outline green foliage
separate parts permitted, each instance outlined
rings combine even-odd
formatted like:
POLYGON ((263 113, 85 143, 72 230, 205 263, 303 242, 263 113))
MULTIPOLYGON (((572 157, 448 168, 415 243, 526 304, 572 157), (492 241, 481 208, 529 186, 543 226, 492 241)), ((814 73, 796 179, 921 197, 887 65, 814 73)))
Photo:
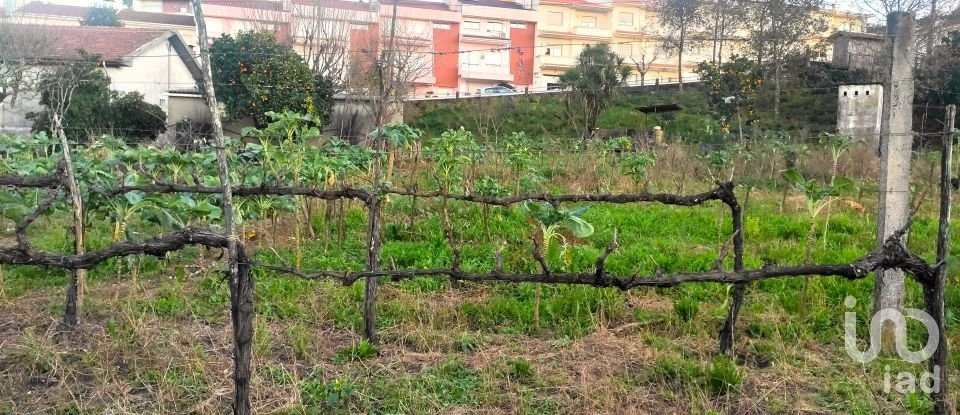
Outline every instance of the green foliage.
MULTIPOLYGON (((942 111, 939 107, 951 104, 960 105, 960 31, 949 32, 934 49, 934 53, 923 58, 923 64, 917 64, 917 91, 915 99, 914 120, 943 119, 942 111)), ((942 129, 941 123, 927 123, 914 121, 914 125, 927 126, 924 132, 939 133, 942 129)))
POLYGON ((116 9, 103 5, 95 5, 95 6, 88 8, 88 12, 82 23, 85 26, 105 26, 120 27, 121 23, 117 15, 116 9))
POLYGON ((743 379, 743 374, 732 359, 726 356, 716 356, 707 372, 708 386, 713 393, 720 395, 724 395, 736 389, 741 383, 743 379))
POLYGON ((240 32, 235 37, 225 35, 213 41, 210 50, 213 79, 218 98, 224 104, 227 116, 235 119, 252 117, 258 126, 265 126, 269 120, 267 113, 290 111, 311 115, 320 123, 325 123, 332 107, 332 83, 319 76, 315 76, 299 55, 289 47, 278 43, 272 34, 264 32, 240 32))
POLYGON ((513 132, 508 139, 507 144, 507 161, 516 177, 518 177, 530 169, 534 158, 532 140, 522 131, 520 132, 513 132))
POLYGON ((510 193, 506 188, 499 184, 496 179, 489 176, 485 176, 478 180, 474 187, 474 191, 477 195, 487 197, 502 197, 510 193))
POLYGON ((754 108, 756 101, 756 91, 762 83, 761 73, 752 60, 739 56, 734 56, 718 66, 714 63, 701 62, 695 70, 709 90, 708 96, 711 107, 720 117, 721 124, 726 128, 737 127, 738 121, 745 125, 751 124, 757 117, 754 108))
POLYGON ((111 134, 138 142, 153 140, 158 134, 166 131, 166 115, 159 106, 145 102, 143 95, 139 92, 124 92, 112 91, 109 109, 112 120, 110 131, 111 134))
POLYGON ((44 73, 41 77, 38 89, 41 94, 40 103, 47 107, 44 111, 28 114, 28 118, 34 121, 33 132, 52 131, 52 110, 62 114, 63 127, 69 140, 76 142, 85 142, 90 138, 109 133, 133 142, 138 142, 152 139, 166 130, 166 116, 159 106, 144 102, 142 93, 110 91, 110 78, 97 67, 98 56, 82 54, 82 60, 58 67, 44 73))
POLYGON ((424 156, 429 160, 433 161, 436 173, 435 177, 441 190, 449 190, 452 185, 459 182, 463 173, 461 169, 464 165, 477 159, 480 148, 476 142, 471 132, 461 127, 456 130, 449 130, 438 136, 430 138, 423 150, 424 156))
POLYGON ((904 401, 905 407, 909 412, 910 414, 921 415, 929 414, 933 413, 934 406, 932 401, 926 393, 922 391, 913 391, 907 394, 905 402, 904 401))
POLYGON ((624 153, 618 161, 620 165, 622 172, 633 180, 635 184, 640 185, 647 179, 647 174, 649 167, 655 163, 656 159, 656 154, 653 150, 633 153, 624 153))
POLYGON ((414 144, 423 136, 423 131, 409 126, 403 123, 386 125, 379 131, 375 130, 371 135, 382 137, 391 148, 404 148, 414 144))
POLYGON ((695 318, 699 311, 700 305, 700 301, 695 298, 685 296, 685 297, 678 298, 673 301, 673 308, 675 312, 683 322, 689 322, 695 318))
POLYGON ((624 58, 613 52, 608 44, 599 44, 595 45, 587 45, 578 56, 575 65, 564 72, 559 79, 561 85, 571 91, 567 96, 566 106, 568 111, 573 117, 575 122, 580 128, 581 137, 588 137, 596 126, 601 112, 610 105, 618 93, 621 86, 625 85, 631 72, 631 67, 625 63, 624 58))
POLYGON ((353 383, 348 379, 339 378, 328 382, 324 382, 316 377, 311 377, 301 382, 299 388, 301 399, 306 408, 307 414, 315 414, 326 413, 330 410, 340 408, 348 403, 354 393, 354 388, 353 383))
POLYGON ((546 259, 555 263, 562 261, 565 266, 569 265, 571 260, 569 256, 569 244, 567 239, 559 230, 566 229, 579 238, 586 238, 594 233, 594 226, 581 217, 590 207, 586 206, 572 211, 561 208, 557 208, 546 202, 537 203, 528 200, 523 202, 522 207, 538 223, 541 237, 541 248, 546 254, 546 259), (553 243, 554 239, 558 243, 553 243))
POLYGON ((521 382, 526 381, 534 377, 534 370, 530 362, 523 359, 511 359, 507 361, 507 372, 506 374, 508 379, 521 382))
POLYGON ((855 186, 852 181, 844 177, 835 177, 833 185, 822 185, 814 179, 805 179, 800 173, 793 169, 790 169, 783 172, 784 179, 795 188, 803 193, 806 199, 808 211, 811 218, 815 218, 825 206, 831 203, 839 196, 841 191, 846 191, 851 189, 855 186))
POLYGON ((482 344, 482 340, 480 336, 476 334, 472 333, 461 333, 456 342, 456 347, 459 351, 467 353, 472 352, 479 350, 482 344))
POLYGON ((376 357, 379 353, 375 346, 365 340, 364 340, 350 347, 337 352, 333 360, 338 363, 345 363, 347 362, 365 360, 371 358, 376 357))
POLYGON ((695 383, 702 375, 702 371, 700 367, 684 359, 664 358, 657 361, 652 369, 652 375, 657 378, 671 385, 683 386, 695 383))

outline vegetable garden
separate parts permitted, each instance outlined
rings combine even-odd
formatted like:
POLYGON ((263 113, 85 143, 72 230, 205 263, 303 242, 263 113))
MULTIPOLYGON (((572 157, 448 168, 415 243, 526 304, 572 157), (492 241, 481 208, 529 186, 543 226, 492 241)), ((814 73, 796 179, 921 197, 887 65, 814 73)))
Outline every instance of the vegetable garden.
MULTIPOLYGON (((514 319, 521 332, 534 335, 550 332, 571 338, 584 335, 623 299, 610 292, 642 289, 679 290, 691 283, 716 283, 698 294, 680 293, 672 307, 682 321, 694 320, 703 302, 721 297, 716 354, 737 356, 734 340, 746 330, 736 325, 742 306, 750 309, 749 292, 788 292, 782 307, 796 311, 808 336, 840 320, 822 303, 843 293, 869 299, 862 285, 809 278, 822 275, 861 281, 877 270, 899 268, 913 276, 928 312, 937 318, 944 345, 949 328, 944 306, 944 283, 947 273, 951 145, 945 146, 941 161, 919 152, 920 171, 931 173, 917 180, 917 225, 875 246, 851 229, 869 229, 870 169, 866 162, 841 163, 861 147, 844 137, 825 136, 813 151, 793 141, 746 143, 706 149, 680 145, 653 149, 627 139, 592 142, 533 139, 517 132, 500 142, 479 142, 463 128, 428 137, 405 125, 390 125, 372 135, 383 140, 383 152, 331 138, 320 146, 305 144, 320 134, 313 118, 293 113, 271 114, 273 123, 227 145, 240 247, 237 278, 218 278, 215 265, 203 272, 210 293, 230 292, 213 303, 231 308, 234 413, 250 413, 258 392, 252 378, 263 372, 250 362, 256 354, 255 313, 268 320, 298 317, 300 307, 274 309, 271 301, 258 292, 261 281, 329 280, 348 285, 363 281, 363 294, 353 290, 363 310, 331 309, 337 321, 362 332, 365 339, 336 357, 354 362, 371 358, 381 341, 378 314, 387 314, 389 329, 395 314, 378 306, 378 286, 436 286, 454 292, 516 283, 524 305, 509 312, 465 311, 479 327, 514 319), (801 241, 797 246, 750 248, 750 237, 790 216, 788 199, 802 198, 802 219, 791 222, 788 239, 801 241), (669 225, 682 224, 685 216, 694 221, 679 230, 709 249, 687 250, 671 240, 669 225), (922 202, 939 184, 941 222, 934 224, 922 202), (769 224, 744 214, 755 206, 769 224), (838 243, 851 245, 839 253, 829 253, 838 243), (660 231, 651 236, 637 234, 639 229, 660 231), (803 277, 796 286, 782 277, 803 277), (937 252, 933 263, 914 252, 928 255, 937 252), (565 284, 593 291, 567 291, 565 284), (810 163, 793 165, 799 154, 810 163), (913 232, 909 249, 903 234, 913 232)), ((86 284, 82 270, 91 269, 91 279, 125 278, 136 284, 154 280, 140 274, 148 268, 183 282, 192 263, 219 262, 229 239, 214 231, 223 219, 216 155, 212 147, 195 152, 131 145, 109 137, 71 149, 67 164, 59 140, 40 134, 29 137, 4 136, 0 142, 0 179, 3 217, 13 226, 0 249, 0 273, 14 298, 30 290, 21 287, 37 275, 44 279, 69 270, 62 322, 56 325, 63 336, 82 336, 86 297, 100 286, 86 284), (80 213, 86 248, 70 253, 62 230, 72 214, 67 166, 71 166, 84 209, 80 213)), ((329 381, 316 386, 322 399, 304 407, 383 411, 378 405, 357 409, 350 382, 329 381)), ((708 386, 721 397, 733 391, 742 380, 733 361, 720 358, 711 365, 708 386)), ((530 369, 513 361, 508 377, 528 378, 530 369)), ((944 348, 928 364, 950 367, 944 348)), ((935 405, 949 399, 944 375, 944 389, 929 398, 935 405)), ((300 382, 300 394, 312 397, 310 384, 300 382)), ((465 340, 460 350, 476 348, 465 340)))

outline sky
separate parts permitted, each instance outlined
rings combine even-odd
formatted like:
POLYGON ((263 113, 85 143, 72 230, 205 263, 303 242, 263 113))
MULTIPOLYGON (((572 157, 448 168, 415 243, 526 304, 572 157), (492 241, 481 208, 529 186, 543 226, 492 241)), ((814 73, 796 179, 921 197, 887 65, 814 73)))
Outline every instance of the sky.
MULTIPOLYGON (((48 2, 53 3, 75 5, 92 5, 96 3, 104 1, 105 0, 45 0, 48 2)), ((836 3, 838 7, 852 11, 856 11, 859 7, 856 7, 856 3, 861 0, 834 0, 825 2, 829 4, 836 3)), ((115 1, 119 3, 121 1, 117 0, 115 1)))
MULTIPOLYGON (((825 4, 830 5, 836 4, 838 8, 855 12, 873 14, 870 10, 863 6, 863 2, 872 0, 824 0, 825 4)), ((88 6, 100 3, 109 2, 109 0, 43 0, 51 3, 88 6)), ((17 2, 24 3, 30 0, 17 0, 17 2)), ((122 4, 121 0, 113 0, 117 4, 122 4)))

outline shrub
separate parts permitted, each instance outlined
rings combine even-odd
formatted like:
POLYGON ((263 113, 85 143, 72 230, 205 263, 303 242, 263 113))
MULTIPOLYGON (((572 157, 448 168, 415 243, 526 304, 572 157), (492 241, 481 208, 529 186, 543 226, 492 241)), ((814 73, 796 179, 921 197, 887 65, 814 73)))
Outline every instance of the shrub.
POLYGON ((122 138, 129 142, 139 142, 155 138, 159 134, 166 131, 166 115, 159 106, 147 103, 143 99, 143 95, 137 92, 119 92, 110 90, 110 78, 97 68, 96 62, 101 59, 96 56, 81 54, 83 60, 58 67, 42 75, 38 89, 41 94, 40 103, 47 107, 44 111, 28 114, 27 118, 34 121, 33 132, 52 131, 51 109, 61 111, 62 122, 65 134, 71 141, 84 142, 89 138, 109 134, 122 138))
POLYGON ((717 356, 713 361, 707 373, 709 389, 719 395, 726 394, 741 384, 743 376, 733 360, 725 356, 717 356))
POLYGON ((210 50, 213 79, 217 95, 225 107, 227 116, 235 119, 249 117, 253 118, 258 127, 263 127, 270 121, 265 113, 290 111, 312 115, 325 122, 332 107, 332 82, 322 77, 314 75, 307 64, 293 49, 280 43, 269 33, 250 32, 240 32, 234 37, 227 35, 213 41, 210 50))
POLYGON ((358 361, 368 359, 378 355, 378 350, 370 343, 364 340, 348 348, 342 350, 337 353, 334 358, 334 361, 338 363, 343 363, 353 361, 358 361))
POLYGON ((700 303, 697 299, 691 298, 682 298, 674 300, 673 305, 674 310, 681 319, 682 321, 687 322, 691 321, 699 312, 700 303))

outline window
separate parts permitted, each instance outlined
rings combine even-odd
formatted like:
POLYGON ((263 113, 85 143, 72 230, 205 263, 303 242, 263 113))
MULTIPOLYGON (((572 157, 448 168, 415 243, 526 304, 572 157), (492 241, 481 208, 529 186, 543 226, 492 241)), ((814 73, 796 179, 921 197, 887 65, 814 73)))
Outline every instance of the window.
POLYGON ((511 22, 510 26, 511 28, 520 29, 525 29, 527 28, 527 24, 523 22, 511 22))
POLYGON ((462 25, 464 30, 475 30, 479 31, 480 29, 480 23, 477 21, 463 21, 462 25))
POLYGON ((547 25, 558 26, 563 25, 563 12, 550 11, 549 13, 548 11, 547 25))
POLYGON ((490 32, 503 33, 503 24, 500 22, 488 22, 487 25, 487 31, 490 32))
POLYGON ((618 22, 619 26, 633 26, 633 13, 625 12, 620 12, 618 16, 618 22))
POLYGON ((473 52, 467 54, 466 64, 469 65, 479 65, 482 63, 483 55, 479 52, 473 52))
POLYGON ((593 28, 595 28, 597 19, 593 16, 582 16, 580 22, 580 27, 593 28))
POLYGON ((553 46, 551 47, 547 47, 545 51, 545 55, 550 56, 563 56, 561 47, 557 46, 553 46))
POLYGON ((449 30, 451 27, 452 26, 448 23, 433 23, 433 29, 449 30))

